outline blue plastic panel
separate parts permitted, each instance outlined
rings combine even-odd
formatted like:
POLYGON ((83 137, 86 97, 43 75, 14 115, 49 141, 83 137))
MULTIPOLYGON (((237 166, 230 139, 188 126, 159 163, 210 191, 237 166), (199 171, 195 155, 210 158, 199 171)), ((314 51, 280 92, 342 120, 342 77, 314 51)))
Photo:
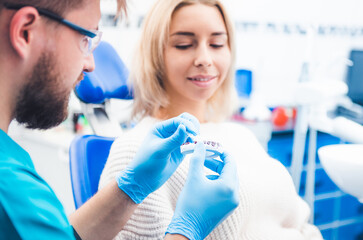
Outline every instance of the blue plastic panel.
POLYGON ((93 135, 77 136, 72 142, 70 148, 70 165, 72 189, 76 208, 77 210, 82 205, 98 191, 98 187, 99 179, 109 154, 110 148, 115 138, 104 137, 93 135))
POLYGON ((86 103, 90 103, 97 104, 102 103, 106 100, 111 98, 122 99, 133 99, 132 92, 128 87, 127 83, 129 72, 127 68, 120 58, 115 49, 109 44, 105 42, 101 42, 99 46, 94 50, 95 70, 92 72, 86 72, 83 80, 75 87, 75 92, 79 99, 86 103))

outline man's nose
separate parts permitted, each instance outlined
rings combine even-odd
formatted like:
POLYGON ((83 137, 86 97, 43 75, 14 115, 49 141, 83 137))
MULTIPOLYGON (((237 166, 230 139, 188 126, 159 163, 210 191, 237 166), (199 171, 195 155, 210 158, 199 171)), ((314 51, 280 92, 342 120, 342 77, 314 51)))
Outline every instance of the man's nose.
POLYGON ((90 72, 94 71, 95 67, 95 63, 93 54, 91 54, 85 58, 85 62, 84 66, 83 71, 88 72, 90 72))

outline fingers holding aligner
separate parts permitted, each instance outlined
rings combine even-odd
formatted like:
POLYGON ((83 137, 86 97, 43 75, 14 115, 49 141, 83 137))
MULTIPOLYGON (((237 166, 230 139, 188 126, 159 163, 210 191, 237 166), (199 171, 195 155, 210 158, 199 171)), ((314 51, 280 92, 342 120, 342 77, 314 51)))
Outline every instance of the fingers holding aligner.
POLYGON ((220 157, 223 162, 224 163, 223 168, 220 173, 221 177, 222 178, 231 181, 236 180, 234 179, 238 178, 237 173, 237 166, 234 160, 229 154, 225 153, 224 153, 220 155, 220 157))
POLYGON ((185 113, 183 113, 177 117, 164 121, 160 123, 156 126, 156 131, 160 133, 162 137, 166 138, 171 136, 172 135, 176 132, 180 125, 184 125, 185 127, 186 132, 187 132, 194 135, 198 135, 199 131, 200 125, 197 119, 193 116, 189 114, 185 113))
POLYGON ((234 160, 229 154, 224 153, 220 156, 223 163, 224 161, 224 166, 220 174, 219 180, 223 182, 227 188, 226 189, 227 193, 229 193, 233 194, 233 198, 236 205, 237 206, 239 201, 238 196, 239 181, 237 169, 237 166, 234 160))
POLYGON ((188 113, 182 113, 179 117, 188 121, 191 122, 193 126, 195 126, 197 131, 194 133, 199 134, 200 124, 197 118, 192 115, 188 113))
POLYGON ((209 158, 211 159, 206 159, 204 163, 204 166, 216 173, 221 174, 221 172, 224 166, 224 163, 223 162, 219 160, 213 159, 209 158))
POLYGON ((174 133, 175 134, 171 135, 168 139, 168 142, 173 146, 178 147, 186 141, 189 136, 186 129, 185 125, 181 124, 180 124, 177 129, 174 133))
POLYGON ((199 135, 200 131, 200 124, 198 120, 193 116, 187 113, 184 113, 175 118, 175 123, 176 125, 180 125, 181 124, 185 126, 187 132, 195 136, 199 135))
POLYGON ((202 142, 198 142, 196 145, 193 153, 190 160, 189 175, 202 176, 204 176, 204 172, 203 169, 205 158, 205 154, 206 150, 204 145, 202 142))

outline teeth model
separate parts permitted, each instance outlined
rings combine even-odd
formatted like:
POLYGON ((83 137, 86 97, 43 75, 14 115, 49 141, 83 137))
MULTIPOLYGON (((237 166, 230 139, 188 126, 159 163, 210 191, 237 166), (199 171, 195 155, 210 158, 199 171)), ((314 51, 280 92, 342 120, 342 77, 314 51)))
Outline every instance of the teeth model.
MULTIPOLYGON (((204 140, 203 142, 206 148, 206 158, 214 158, 218 157, 223 153, 223 149, 222 145, 217 142, 212 141, 208 141, 204 140)), ((196 140, 193 142, 187 142, 181 145, 180 149, 182 154, 186 155, 194 152, 194 149, 197 143, 203 140, 196 140)))

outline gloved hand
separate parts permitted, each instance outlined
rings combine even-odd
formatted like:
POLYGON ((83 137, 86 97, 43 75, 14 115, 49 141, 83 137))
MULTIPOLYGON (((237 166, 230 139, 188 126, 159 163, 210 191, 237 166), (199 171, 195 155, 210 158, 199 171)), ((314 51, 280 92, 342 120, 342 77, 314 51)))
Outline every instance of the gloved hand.
POLYGON ((143 142, 134 159, 125 170, 118 176, 116 178, 119 188, 125 192, 135 203, 139 204, 150 194, 162 186, 174 172, 184 158, 180 151, 180 147, 188 138, 190 134, 196 135, 199 134, 199 122, 195 117, 187 113, 183 113, 177 117, 164 121, 156 125, 153 129, 147 136, 143 142))
POLYGON ((202 143, 198 143, 191 158, 188 176, 184 187, 179 197, 173 218, 167 230, 166 234, 180 234, 192 240, 199 240, 203 239, 238 206, 239 202, 238 194, 239 184, 235 162, 226 154, 221 155, 222 162, 214 160, 208 160, 208 167, 220 173, 219 178, 212 174, 210 178, 205 175, 203 168, 205 157, 205 148, 202 143))

